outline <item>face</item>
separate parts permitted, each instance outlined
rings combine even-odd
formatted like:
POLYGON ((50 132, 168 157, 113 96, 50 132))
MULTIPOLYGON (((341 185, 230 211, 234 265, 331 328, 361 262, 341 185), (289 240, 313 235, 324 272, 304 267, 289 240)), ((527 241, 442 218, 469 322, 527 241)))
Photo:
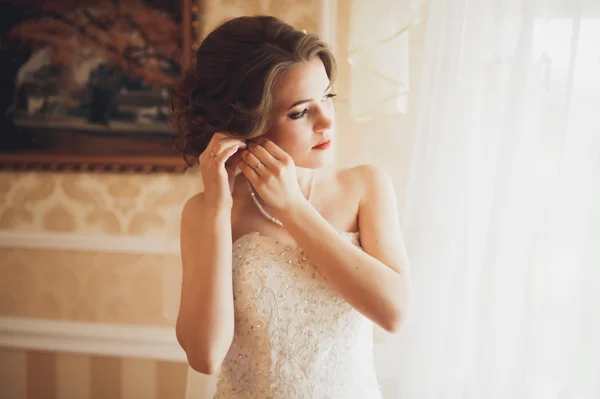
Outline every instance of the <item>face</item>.
POLYGON ((332 133, 335 117, 332 88, 324 66, 321 60, 317 58, 308 63, 301 64, 295 67, 286 74, 275 88, 273 103, 273 116, 271 128, 264 136, 276 144, 292 157, 296 166, 307 168, 318 168, 333 162, 333 140, 332 133), (319 144, 331 138, 329 147, 314 148, 319 144))

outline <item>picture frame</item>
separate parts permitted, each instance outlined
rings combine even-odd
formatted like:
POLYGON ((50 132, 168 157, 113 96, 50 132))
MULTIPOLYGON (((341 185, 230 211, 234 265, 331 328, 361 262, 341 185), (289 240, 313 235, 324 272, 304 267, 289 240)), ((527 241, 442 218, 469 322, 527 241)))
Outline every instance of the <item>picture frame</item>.
POLYGON ((9 62, 0 63, 0 170, 99 171, 148 173, 157 172, 180 173, 186 170, 186 164, 173 145, 174 136, 167 120, 170 88, 189 65, 202 27, 202 0, 111 0, 1 0, 0 7, 4 22, 0 30, 0 56, 9 62))

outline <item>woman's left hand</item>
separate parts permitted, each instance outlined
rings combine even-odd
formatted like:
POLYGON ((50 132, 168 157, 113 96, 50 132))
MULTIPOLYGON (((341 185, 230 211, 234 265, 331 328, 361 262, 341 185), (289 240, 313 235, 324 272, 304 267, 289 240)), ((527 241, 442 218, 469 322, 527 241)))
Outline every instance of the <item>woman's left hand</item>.
POLYGON ((298 182, 295 165, 291 157, 272 141, 264 138, 259 138, 255 140, 248 141, 248 148, 242 152, 242 160, 239 164, 240 169, 251 183, 258 194, 265 203, 274 209, 276 216, 287 211, 305 199, 298 182))

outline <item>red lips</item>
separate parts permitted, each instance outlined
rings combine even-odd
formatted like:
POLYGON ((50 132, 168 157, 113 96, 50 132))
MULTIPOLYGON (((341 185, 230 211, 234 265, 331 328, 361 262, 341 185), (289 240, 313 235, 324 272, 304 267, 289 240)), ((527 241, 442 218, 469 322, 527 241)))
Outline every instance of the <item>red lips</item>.
POLYGON ((312 148, 323 149, 329 147, 329 146, 331 143, 331 139, 325 139, 327 140, 323 141, 312 148))

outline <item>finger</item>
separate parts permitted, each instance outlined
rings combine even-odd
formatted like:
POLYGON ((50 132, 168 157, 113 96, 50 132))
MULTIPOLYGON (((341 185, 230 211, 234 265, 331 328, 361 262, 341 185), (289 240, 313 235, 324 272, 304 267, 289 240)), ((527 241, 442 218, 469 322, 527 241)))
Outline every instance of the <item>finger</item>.
POLYGON ((241 157, 243 149, 238 149, 234 154, 230 156, 228 160, 225 162, 225 166, 231 170, 235 170, 238 166, 242 158, 241 157))
POLYGON ((242 152, 242 157, 243 161, 253 168, 258 175, 261 175, 261 172, 264 173, 262 169, 267 167, 251 152, 252 151, 246 150, 242 152))
POLYGON ((213 134, 207 146, 207 150, 210 152, 219 153, 225 148, 230 146, 228 145, 234 140, 222 133, 218 132, 213 134))
POLYGON ((260 177, 257 173, 256 170, 242 159, 240 163, 239 162, 239 167, 242 172, 254 186, 259 181, 260 177))
POLYGON ((216 152, 217 154, 221 151, 233 145, 235 145, 239 148, 247 148, 247 146, 242 140, 236 139, 222 139, 216 143, 214 147, 217 150, 213 152, 216 152))
POLYGON ((212 137, 212 140, 220 140, 228 137, 226 133, 222 132, 215 132, 212 137))
POLYGON ((219 155, 215 157, 216 159, 217 164, 220 165, 225 164, 228 159, 238 151, 239 147, 237 145, 233 145, 223 150, 219 155))
POLYGON ((210 155, 214 154, 218 155, 224 150, 235 144, 240 148, 246 148, 247 146, 243 140, 235 138, 227 138, 227 137, 215 140, 213 144, 214 135, 213 138, 207 147, 207 149, 210 155))
POLYGON ((277 159, 270 154, 263 146, 254 142, 249 142, 247 150, 254 154, 258 160, 262 162, 268 168, 274 169, 277 165, 277 159))
POLYGON ((200 160, 201 162, 204 158, 204 162, 208 162, 212 163, 215 162, 219 163, 219 160, 222 158, 224 150, 226 152, 231 151, 232 148, 236 150, 239 148, 237 143, 230 143, 229 146, 223 146, 218 149, 213 147, 214 148, 207 147, 204 152, 200 156, 200 160))
POLYGON ((207 148, 200 157, 200 160, 204 159, 204 162, 215 162, 219 164, 226 162, 228 158, 241 148, 238 143, 234 142, 227 146, 214 150, 210 148, 207 148))
POLYGON ((273 142, 265 138, 260 138, 255 142, 262 146, 272 157, 280 161, 286 161, 290 159, 290 156, 282 149, 273 142))

